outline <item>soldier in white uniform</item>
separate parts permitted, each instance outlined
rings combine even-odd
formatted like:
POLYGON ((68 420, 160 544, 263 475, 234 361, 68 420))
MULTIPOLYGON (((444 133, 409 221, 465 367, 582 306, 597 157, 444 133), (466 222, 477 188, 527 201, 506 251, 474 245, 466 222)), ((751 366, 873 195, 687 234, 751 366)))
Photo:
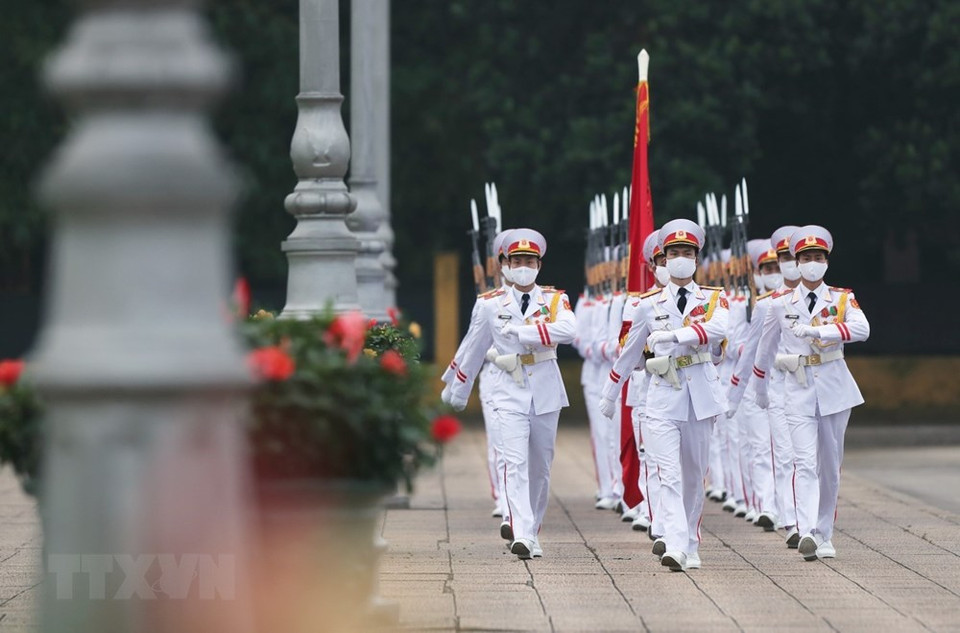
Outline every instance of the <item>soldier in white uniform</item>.
MULTIPOLYGON (((507 540, 512 542, 512 534, 510 534, 509 511, 503 498, 502 479, 498 474, 503 472, 502 446, 499 436, 499 427, 493 407, 490 387, 494 380, 494 374, 500 371, 492 362, 485 362, 478 377, 478 393, 481 405, 488 448, 488 473, 494 505, 492 516, 501 518, 500 535, 507 540)), ((509 228, 495 236, 493 246, 498 258, 498 266, 502 283, 501 288, 508 289, 512 284, 509 267, 505 265, 506 257, 503 251, 504 241, 510 233, 509 228)), ((449 366, 440 378, 448 387, 456 376, 456 372, 462 359, 462 353, 469 341, 466 337, 462 342, 449 366)), ((486 295, 479 295, 471 314, 471 325, 478 314, 479 306, 486 295)), ((476 328, 469 328, 468 332, 476 332, 476 328)))
POLYGON ((492 400, 499 421, 505 464, 503 474, 505 500, 509 508, 511 529, 514 539, 510 550, 522 559, 543 555, 538 536, 548 501, 550 472, 560 411, 568 402, 556 356, 556 345, 573 342, 576 330, 576 319, 565 294, 559 290, 542 288, 535 283, 547 245, 542 235, 532 229, 514 229, 505 249, 515 287, 508 290, 499 290, 481 301, 476 321, 470 327, 477 330, 467 346, 448 397, 449 404, 458 409, 465 406, 472 384, 491 346, 497 350, 493 361, 502 371, 494 377, 492 400))
POLYGON ((785 404, 794 450, 797 527, 801 535, 798 548, 805 560, 836 557, 832 539, 837 502, 845 431, 853 407, 865 402, 843 359, 845 343, 864 341, 869 337, 869 325, 851 290, 827 286, 823 281, 833 244, 832 235, 824 227, 809 225, 797 230, 790 239, 790 250, 797 260, 803 282, 793 291, 773 299, 765 319, 754 368, 758 403, 763 409, 769 406, 767 372, 774 364, 787 374, 784 387, 785 404))
POLYGON ((726 335, 729 307, 723 288, 700 287, 693 280, 699 254, 705 239, 704 231, 693 221, 678 219, 665 224, 659 231, 659 244, 665 255, 670 281, 666 288, 642 295, 623 349, 602 391, 601 408, 611 412, 622 377, 644 363, 643 349, 648 346, 654 356, 644 362, 652 376, 647 395, 645 413, 647 424, 644 439, 646 449, 657 463, 661 480, 660 505, 663 516, 665 549, 660 563, 675 571, 699 568, 699 527, 704 499, 704 482, 712 424, 725 407, 725 398, 711 351, 726 335))
POLYGON ((752 509, 758 514, 755 523, 766 531, 775 531, 778 521, 770 422, 768 412, 757 405, 755 389, 750 389, 745 399, 744 394, 750 381, 740 379, 739 375, 751 370, 770 298, 780 286, 776 252, 771 248, 769 239, 749 240, 747 247, 751 263, 756 272, 755 284, 758 291, 768 290, 758 297, 752 312, 749 328, 742 341, 738 343, 742 351, 730 381, 727 418, 739 420, 742 432, 741 440, 748 448, 741 453, 745 458, 741 466, 747 471, 750 484, 752 509))
MULTIPOLYGON (((640 531, 648 531, 651 536, 663 536, 662 518, 658 508, 660 482, 656 464, 652 456, 646 452, 643 440, 643 435, 645 428, 644 410, 650 374, 641 369, 635 369, 631 374, 627 390, 626 404, 632 408, 631 417, 640 461, 639 478, 639 487, 644 497, 637 509, 637 516, 632 522, 632 529, 640 531)), ((666 259, 659 246, 659 231, 655 230, 645 240, 642 248, 644 260, 653 274, 655 283, 647 292, 664 288, 669 282, 669 273, 665 267, 666 259)), ((621 345, 625 342, 627 333, 632 325, 635 318, 634 313, 640 302, 640 297, 647 293, 630 292, 624 309, 621 339, 621 345)))

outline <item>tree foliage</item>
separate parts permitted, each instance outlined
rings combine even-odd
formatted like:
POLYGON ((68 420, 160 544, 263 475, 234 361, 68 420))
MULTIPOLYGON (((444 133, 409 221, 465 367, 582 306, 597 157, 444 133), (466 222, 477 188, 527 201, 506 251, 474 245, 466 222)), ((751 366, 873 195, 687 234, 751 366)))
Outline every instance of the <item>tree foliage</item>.
MULTIPOLYGON (((755 236, 784 223, 822 222, 834 231, 841 257, 835 264, 847 284, 879 280, 880 266, 871 266, 891 230, 898 237, 910 226, 920 234, 925 270, 959 274, 960 140, 960 5, 942 0, 746 0, 737 4, 655 0, 621 4, 565 0, 543 3, 514 0, 428 0, 392 4, 392 213, 402 293, 429 284, 434 250, 465 249, 469 198, 482 198, 483 181, 497 181, 506 225, 542 228, 553 252, 570 255, 546 259, 545 282, 578 287, 588 202, 596 192, 612 192, 629 182, 637 53, 642 46, 651 53, 651 176, 657 221, 694 214, 695 202, 707 191, 728 192, 742 175, 749 179, 755 236)), ((256 281, 282 286, 287 264, 278 246, 294 225, 282 202, 296 182, 289 159, 289 145, 296 119, 298 26, 296 0, 212 0, 208 10, 216 36, 237 56, 243 79, 215 116, 215 126, 244 172, 245 194, 236 225, 237 254, 242 270, 256 281)), ((27 186, 65 133, 65 119, 38 90, 38 67, 45 54, 64 40, 71 6, 63 0, 18 4, 0 24, 5 51, 0 127, 5 144, 0 192, 0 266, 7 277, 40 257, 45 224, 27 186)), ((349 51, 349 1, 341 7, 343 51, 349 51)), ((342 91, 349 89, 349 61, 343 59, 342 91)))

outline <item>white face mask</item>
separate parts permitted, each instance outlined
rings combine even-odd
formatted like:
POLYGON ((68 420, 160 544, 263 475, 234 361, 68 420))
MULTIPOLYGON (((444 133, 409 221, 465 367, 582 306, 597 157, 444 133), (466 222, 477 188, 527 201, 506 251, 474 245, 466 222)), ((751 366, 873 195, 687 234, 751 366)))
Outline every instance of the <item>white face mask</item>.
POLYGON ((691 278, 696 271, 697 265, 694 259, 683 257, 676 257, 671 259, 667 259, 666 266, 670 276, 677 279, 682 279, 691 278))
POLYGON ((511 274, 514 284, 521 287, 529 286, 534 283, 540 269, 524 267, 511 268, 511 274))
POLYGON ((769 291, 777 290, 783 284, 783 276, 779 273, 769 273, 761 275, 765 288, 769 291))
POLYGON ((780 270, 784 279, 791 281, 799 280, 801 275, 795 260, 780 261, 780 270))
POLYGON ((763 288, 764 284, 762 276, 759 274, 753 273, 754 283, 754 287, 758 290, 763 288))
POLYGON ((813 261, 800 264, 798 266, 800 273, 804 280, 811 282, 815 282, 823 279, 828 267, 827 262, 820 262, 813 261))
POLYGON ((501 275, 504 280, 508 282, 513 283, 513 277, 512 272, 510 268, 506 266, 501 267, 501 275))
POLYGON ((655 277, 657 281, 661 286, 665 286, 669 283, 670 279, 670 274, 668 270, 665 266, 656 266, 655 273, 655 277))

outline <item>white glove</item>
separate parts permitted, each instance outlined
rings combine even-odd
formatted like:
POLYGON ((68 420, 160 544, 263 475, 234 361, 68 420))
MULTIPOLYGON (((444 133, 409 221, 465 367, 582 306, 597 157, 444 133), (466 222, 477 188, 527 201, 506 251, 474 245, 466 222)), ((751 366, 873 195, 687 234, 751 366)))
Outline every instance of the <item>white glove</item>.
POLYGON ((459 411, 463 411, 467 404, 468 396, 460 396, 455 394, 451 394, 449 404, 454 410, 459 411))
POLYGON ((653 332, 648 336, 647 345, 652 351, 657 343, 675 342, 678 340, 675 332, 667 330, 658 330, 653 332))
POLYGON ((499 353, 496 347, 492 347, 487 350, 485 355, 485 359, 489 362, 493 362, 499 354, 499 353))
POLYGON ((601 398, 599 405, 600 410, 603 415, 608 418, 612 419, 615 413, 615 403, 613 400, 606 398, 601 398))
POLYGON ((519 338, 518 326, 507 324, 502 327, 500 331, 502 335, 509 337, 515 337, 519 338))
POLYGON ((765 410, 769 408, 770 402, 766 383, 763 379, 757 382, 756 399, 756 403, 760 408, 765 410))
POLYGON ((725 411, 725 415, 727 419, 731 419, 735 416, 738 409, 738 405, 730 405, 726 412, 725 411))
POLYGON ((796 322, 792 327, 794 335, 799 338, 811 338, 820 339, 820 334, 819 329, 815 327, 801 324, 796 322))
POLYGON ((444 388, 441 393, 441 401, 446 404, 450 404, 451 389, 449 384, 446 384, 444 388))

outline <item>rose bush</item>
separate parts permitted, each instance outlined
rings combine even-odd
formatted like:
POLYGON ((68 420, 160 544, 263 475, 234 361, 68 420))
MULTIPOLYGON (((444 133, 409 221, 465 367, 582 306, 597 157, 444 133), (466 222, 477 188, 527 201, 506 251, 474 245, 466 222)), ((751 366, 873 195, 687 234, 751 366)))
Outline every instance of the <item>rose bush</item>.
POLYGON ((252 349, 250 363, 260 380, 252 395, 250 440, 257 477, 271 479, 318 477, 363 480, 391 486, 401 482, 409 489, 417 470, 434 462, 442 445, 457 433, 460 424, 449 416, 434 416, 429 404, 428 374, 419 359, 419 326, 403 326, 395 312, 387 324, 374 324, 357 312, 336 316, 329 312, 306 320, 279 320, 261 312, 246 323, 243 330, 252 349))

